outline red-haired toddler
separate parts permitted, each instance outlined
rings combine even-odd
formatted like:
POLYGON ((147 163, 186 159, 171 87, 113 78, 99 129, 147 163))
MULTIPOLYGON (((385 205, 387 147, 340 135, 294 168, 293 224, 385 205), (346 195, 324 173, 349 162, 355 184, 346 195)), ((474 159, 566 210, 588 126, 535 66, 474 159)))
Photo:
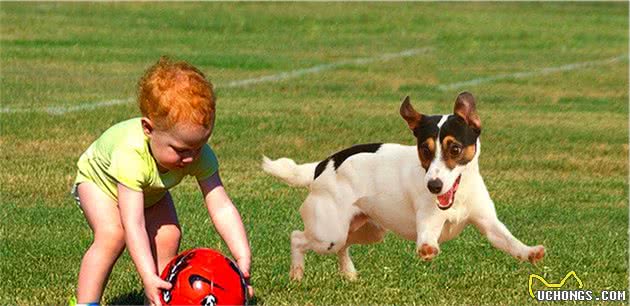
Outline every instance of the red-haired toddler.
POLYGON ((121 122, 109 128, 83 153, 78 162, 78 173, 75 183, 74 193, 94 234, 93 242, 83 257, 78 279, 77 303, 99 303, 113 265, 126 246, 142 280, 146 296, 152 304, 159 304, 159 289, 169 289, 171 285, 157 276, 167 263, 178 254, 181 231, 172 198, 168 190, 178 184, 188 174, 196 178, 210 216, 217 231, 225 242, 245 277, 249 278, 251 255, 247 236, 239 214, 222 185, 218 170, 218 163, 214 153, 207 143, 213 129, 215 118, 215 99, 212 85, 198 69, 184 62, 173 62, 163 57, 156 64, 149 68, 139 82, 138 102, 143 116, 121 122))

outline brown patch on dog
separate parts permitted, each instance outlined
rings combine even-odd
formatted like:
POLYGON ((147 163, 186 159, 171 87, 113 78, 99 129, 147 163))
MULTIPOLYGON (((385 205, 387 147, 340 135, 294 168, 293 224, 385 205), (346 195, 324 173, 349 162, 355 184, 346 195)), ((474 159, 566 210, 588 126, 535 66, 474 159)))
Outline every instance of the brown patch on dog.
POLYGON ((442 144, 442 153, 443 159, 446 165, 449 169, 454 169, 457 164, 457 160, 459 157, 459 155, 454 157, 451 153, 452 146, 457 145, 462 145, 457 142, 453 136, 447 136, 443 139, 442 144))
POLYGON ((438 255, 439 251, 439 249, 426 243, 421 245, 421 246, 417 251, 418 256, 422 258, 423 260, 427 261, 431 261, 434 257, 438 255))
POLYGON ((349 233, 351 233, 355 231, 364 225, 369 219, 367 215, 363 213, 359 213, 352 218, 349 228, 349 233))
POLYGON ((416 129, 420 123, 422 119, 422 115, 415 110, 411 105, 409 96, 406 96, 400 107, 400 114, 404 119, 407 123, 409 127, 412 131, 416 129))
POLYGON ((476 145, 474 144, 472 145, 470 145, 464 148, 464 152, 462 156, 463 157, 460 161, 460 164, 466 164, 471 161, 474 157, 476 152, 476 145))
POLYGON ((435 143, 435 139, 433 138, 427 138, 423 143, 418 145, 417 149, 418 151, 418 155, 421 162, 422 167, 427 171, 435 155, 436 146, 435 143))
POLYGON ((481 131, 481 124, 479 116, 477 115, 475 99, 471 93, 467 92, 461 92, 458 96, 455 102, 454 113, 464 119, 469 126, 477 131, 481 131))
POLYGON ((442 154, 443 158, 446 165, 449 169, 454 169, 458 165, 464 165, 470 162, 474 158, 476 151, 476 146, 475 144, 464 147, 463 145, 452 136, 445 136, 442 142, 442 154))

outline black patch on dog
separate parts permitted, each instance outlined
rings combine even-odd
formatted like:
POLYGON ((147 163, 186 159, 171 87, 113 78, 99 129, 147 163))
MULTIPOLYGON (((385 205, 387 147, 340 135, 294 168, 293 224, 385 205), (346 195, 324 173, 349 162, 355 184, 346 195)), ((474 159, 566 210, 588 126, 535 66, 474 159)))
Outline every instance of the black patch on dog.
POLYGON ((440 114, 435 116, 423 116, 421 120, 419 125, 413 130, 414 135, 417 139, 419 144, 423 143, 426 139, 431 138, 436 138, 439 130, 437 126, 442 117, 440 114))
POLYGON ((330 245, 327 249, 327 250, 331 250, 334 246, 334 244, 332 241, 330 245))
POLYGON ((319 163, 316 167, 314 175, 315 180, 325 169, 330 160, 333 160, 334 164, 334 170, 338 169, 341 164, 347 159, 353 155, 361 153, 373 153, 377 151, 381 147, 383 143, 373 143, 369 144, 364 144, 353 146, 338 152, 330 156, 324 160, 319 163))
POLYGON ((440 144, 446 136, 452 136, 464 146, 467 146, 476 144, 477 139, 480 135, 480 131, 472 128, 468 125, 464 119, 457 115, 450 115, 442 126, 440 134, 440 144))

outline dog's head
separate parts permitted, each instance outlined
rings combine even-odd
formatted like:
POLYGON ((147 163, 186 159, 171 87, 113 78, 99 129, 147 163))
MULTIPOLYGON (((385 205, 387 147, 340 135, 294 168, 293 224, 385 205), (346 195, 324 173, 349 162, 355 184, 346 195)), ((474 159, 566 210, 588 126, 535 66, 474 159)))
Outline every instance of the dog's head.
POLYGON ((422 167, 427 171, 424 180, 427 189, 436 196, 438 207, 444 210, 450 208, 454 202, 455 196, 462 174, 466 167, 475 157, 478 151, 477 140, 481 131, 481 123, 476 111, 475 100, 472 94, 464 92, 459 94, 455 102, 454 113, 450 115, 427 116, 419 113, 412 107, 408 95, 404 100, 400 109, 400 113, 417 139, 417 150, 422 167))

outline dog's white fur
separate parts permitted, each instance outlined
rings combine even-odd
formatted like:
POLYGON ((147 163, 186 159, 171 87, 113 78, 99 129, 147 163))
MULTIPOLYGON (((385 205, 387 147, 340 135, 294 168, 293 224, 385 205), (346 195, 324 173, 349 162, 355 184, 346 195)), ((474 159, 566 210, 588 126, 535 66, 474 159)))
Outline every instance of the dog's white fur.
POLYGON ((291 279, 300 280, 304 272, 304 255, 309 249, 319 253, 337 253, 341 272, 350 279, 355 279, 357 274, 349 254, 349 246, 353 244, 368 244, 382 241, 386 231, 389 230, 408 240, 416 241, 416 253, 424 260, 432 260, 439 253, 439 244, 455 237, 469 224, 473 224, 494 246, 521 260, 528 260, 533 263, 543 258, 545 249, 541 245, 530 247, 515 238, 497 217, 494 205, 479 172, 478 159, 480 152, 480 142, 477 138, 475 157, 465 166, 458 166, 451 170, 444 166, 440 158, 435 158, 427 172, 421 165, 416 147, 396 144, 384 144, 374 153, 361 153, 350 156, 335 171, 332 160, 328 162, 325 170, 313 181, 314 173, 318 162, 298 165, 291 159, 283 158, 273 161, 264 156, 262 166, 264 171, 281 179, 293 186, 309 186, 310 192, 300 209, 305 231, 294 231, 291 235, 291 279), (426 187, 428 179, 439 178, 444 182, 443 194, 449 190, 460 173, 461 179, 452 207, 446 210, 439 209, 436 203, 436 196, 430 193, 426 187))

